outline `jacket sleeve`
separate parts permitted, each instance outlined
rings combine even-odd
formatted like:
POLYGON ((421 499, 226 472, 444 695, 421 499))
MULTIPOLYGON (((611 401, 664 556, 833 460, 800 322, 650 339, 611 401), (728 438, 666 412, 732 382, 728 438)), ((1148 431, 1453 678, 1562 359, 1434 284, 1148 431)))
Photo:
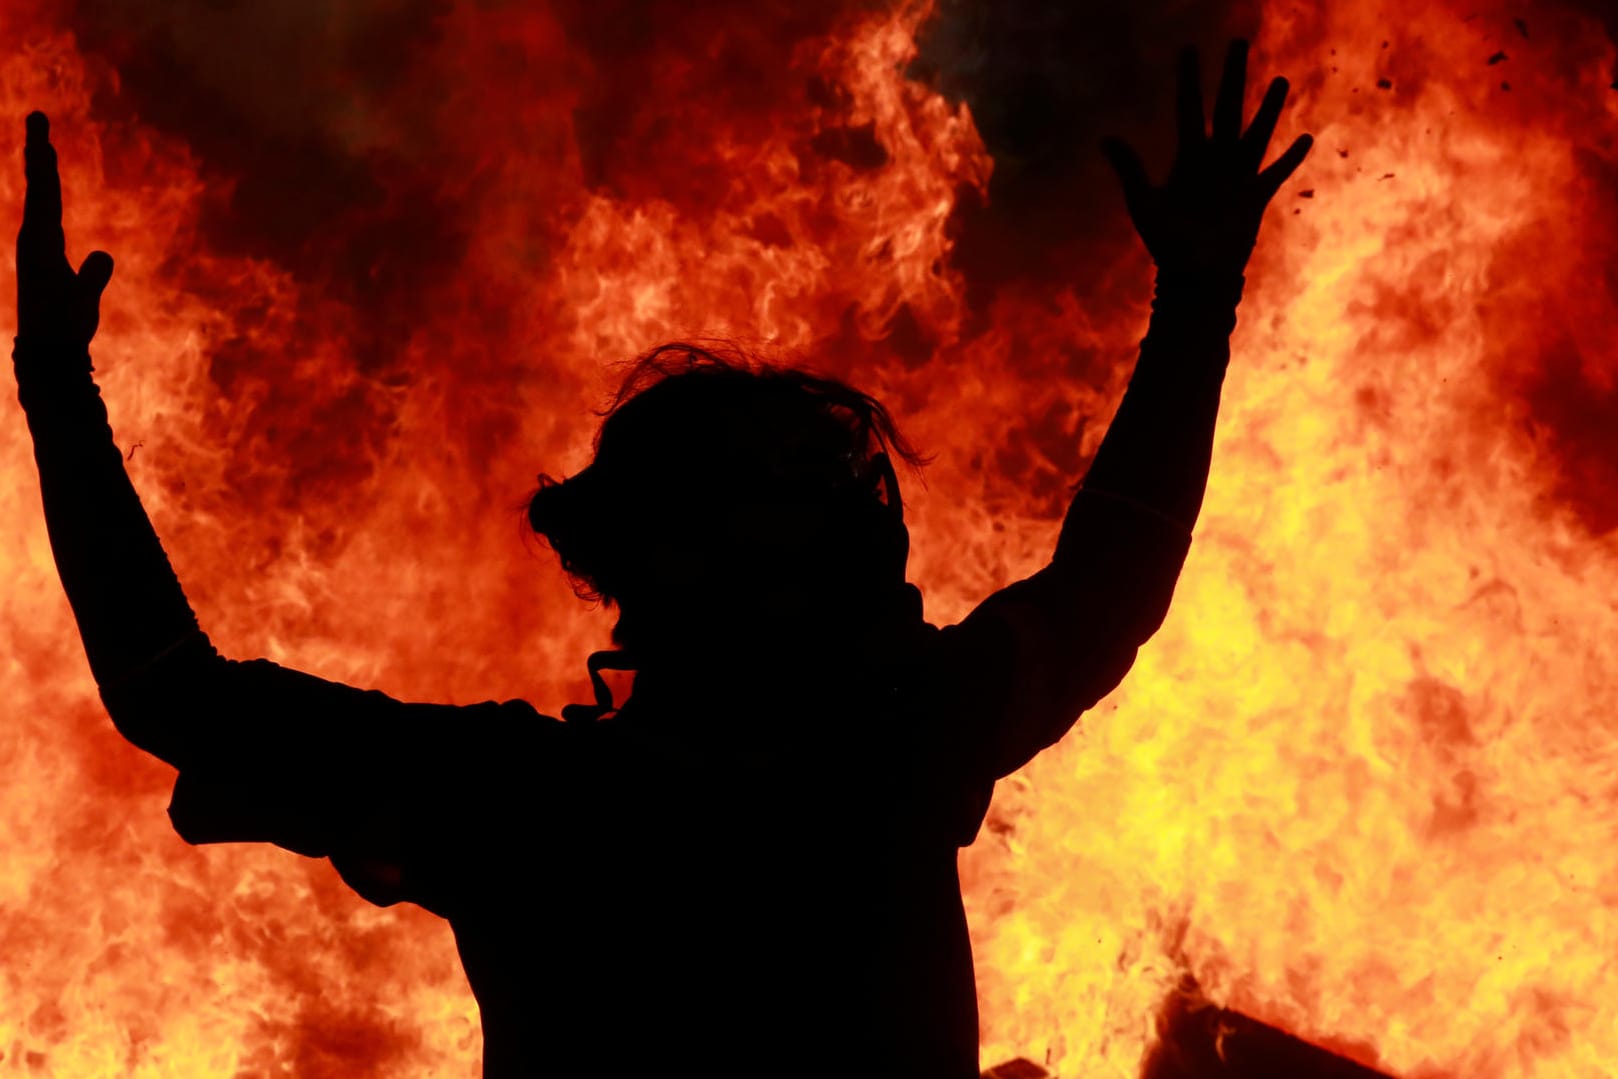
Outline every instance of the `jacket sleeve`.
POLYGON ((378 904, 410 899, 444 913, 483 836, 496 828, 515 787, 545 789, 523 771, 545 764, 557 752, 561 726, 521 702, 459 706, 409 704, 257 660, 238 662, 220 657, 201 629, 123 466, 87 354, 19 340, 14 356, 19 392, 33 439, 51 548, 101 696, 115 725, 129 741, 180 769, 170 813, 179 835, 191 842, 266 841, 309 856, 329 857, 356 891, 378 904), (505 770, 498 777, 488 774, 491 760, 505 770))
POLYGON ((383 693, 332 682, 261 659, 238 661, 222 658, 200 635, 101 694, 115 724, 135 741, 162 745, 180 768, 168 813, 175 829, 188 843, 267 842, 306 856, 329 858, 347 883, 373 904, 387 905, 408 899, 447 917, 493 863, 516 855, 503 849, 527 822, 544 819, 568 773, 558 766, 564 754, 564 727, 521 701, 460 706, 401 702, 383 693))
POLYGON ((1220 393, 1241 287, 1241 277, 1211 279, 1160 274, 1153 314, 1129 388, 1101 446, 1066 515, 1053 559, 1042 570, 991 595, 959 624, 942 630, 932 652, 930 682, 942 690, 938 706, 954 718, 942 728, 952 756, 969 775, 1002 777, 1018 769, 1065 734, 1080 715, 1113 690, 1132 666, 1137 651, 1164 621, 1205 491, 1220 393))

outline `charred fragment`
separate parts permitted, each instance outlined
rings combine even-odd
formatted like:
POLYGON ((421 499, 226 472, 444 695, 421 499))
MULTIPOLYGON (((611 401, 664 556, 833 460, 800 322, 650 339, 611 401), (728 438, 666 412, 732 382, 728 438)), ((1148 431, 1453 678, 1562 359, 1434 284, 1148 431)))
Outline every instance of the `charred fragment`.
POLYGON ((1160 1040, 1144 1064, 1140 1079, 1388 1079, 1392 1077, 1233 1011, 1191 1000, 1173 1003, 1161 1020, 1160 1040))
POLYGON ((980 1079, 1056 1079, 1044 1068, 1026 1059, 1018 1058, 986 1070, 980 1079))

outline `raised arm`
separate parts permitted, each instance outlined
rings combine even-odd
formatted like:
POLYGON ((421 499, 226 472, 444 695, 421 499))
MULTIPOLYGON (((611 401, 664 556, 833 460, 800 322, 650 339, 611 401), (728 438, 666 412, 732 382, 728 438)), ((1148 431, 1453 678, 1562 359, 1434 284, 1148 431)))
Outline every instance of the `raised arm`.
MULTIPOLYGON (((183 652, 203 655, 211 651, 127 474, 93 375, 88 349, 99 322, 99 299, 112 273, 112 258, 100 250, 89 255, 75 274, 65 254, 60 180, 46 116, 36 112, 27 117, 25 154, 26 196, 17 245, 18 331, 13 356, 19 395, 33 439, 48 533, 63 585, 77 622, 93 676, 105 696, 160 659, 183 652)), ((133 728, 123 723, 120 709, 113 714, 123 734, 139 746, 176 765, 183 763, 187 741, 182 730, 133 728)))
POLYGON ((1238 40, 1229 50, 1209 136, 1195 52, 1186 52, 1178 72, 1178 153, 1167 181, 1154 187, 1134 150, 1113 139, 1102 147, 1121 178, 1129 212, 1158 269, 1151 321, 1126 395, 1065 518, 1054 557, 1046 569, 993 595, 953 631, 959 648, 982 651, 964 665, 989 674, 982 689, 992 703, 983 709, 995 726, 976 739, 981 763, 998 775, 1009 774, 1064 734, 1079 715, 1116 686, 1165 616, 1204 496, 1221 388, 1248 261, 1266 205, 1306 156, 1312 140, 1302 136, 1268 168, 1261 167, 1287 95, 1285 79, 1272 82, 1250 128, 1242 130, 1247 44, 1238 40))
POLYGON ((351 886, 375 903, 410 899, 445 914, 476 838, 505 791, 516 790, 557 755, 561 724, 537 716, 524 702, 466 706, 409 704, 257 660, 239 662, 221 657, 202 632, 123 466, 93 374, 88 349, 97 327, 99 298, 111 275, 111 257, 95 251, 75 273, 66 259, 57 164, 45 116, 35 112, 27 119, 25 208, 18 240, 18 333, 14 355, 20 397, 33 438, 49 541, 103 701, 123 736, 180 769, 169 813, 176 829, 189 842, 257 841, 332 860, 351 886))

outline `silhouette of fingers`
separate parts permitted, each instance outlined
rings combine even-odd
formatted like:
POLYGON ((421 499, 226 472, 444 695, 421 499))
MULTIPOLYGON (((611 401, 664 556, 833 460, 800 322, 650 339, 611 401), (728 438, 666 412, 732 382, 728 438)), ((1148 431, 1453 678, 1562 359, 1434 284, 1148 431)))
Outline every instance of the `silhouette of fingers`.
POLYGON ((1142 195, 1149 189, 1150 185, 1144 164, 1134 149, 1122 140, 1114 137, 1103 138, 1101 145, 1102 152, 1118 176, 1129 208, 1133 211, 1142 195))
POLYGON ((62 230, 62 200, 56 153, 49 141, 49 121, 43 113, 35 111, 26 118, 25 175, 26 183, 22 229, 19 235, 19 254, 34 258, 48 258, 61 252, 65 245, 62 230))
POLYGON ((1244 40, 1238 39, 1231 42, 1226 58, 1213 118, 1213 140, 1233 144, 1240 140, 1249 44, 1244 40))
POLYGON ((1194 48, 1188 48, 1181 53, 1178 62, 1177 119, 1180 145, 1182 149, 1198 145, 1206 138, 1206 124, 1200 78, 1199 56, 1194 48))
POLYGON ((1262 164, 1289 92, 1289 82, 1284 78, 1276 78, 1271 83, 1249 129, 1242 138, 1244 154, 1255 171, 1262 164))
POLYGON ((1266 202, 1273 197, 1283 183, 1296 171, 1308 154, 1313 144, 1312 136, 1307 134, 1300 137, 1273 163, 1259 174, 1260 189, 1266 202))
POLYGON ((112 275, 114 265, 112 257, 106 252, 97 250, 90 253, 84 260, 78 272, 80 297, 83 301, 92 305, 97 304, 112 275))

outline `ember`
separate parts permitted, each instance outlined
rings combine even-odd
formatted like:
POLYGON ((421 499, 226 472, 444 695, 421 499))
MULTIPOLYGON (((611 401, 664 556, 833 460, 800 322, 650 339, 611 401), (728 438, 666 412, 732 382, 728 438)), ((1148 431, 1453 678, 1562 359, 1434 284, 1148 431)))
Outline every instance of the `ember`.
MULTIPOLYGON (((1290 1036, 1336 1048, 1341 1072, 1499 1079, 1618 1071, 1618 742, 1610 717, 1618 695, 1618 391, 1618 27, 1602 7, 1549 1, 1527 21, 1445 2, 1157 6, 1084 24, 1050 4, 749 4, 351 5, 130 5, 22 0, 1 7, 0 118, 49 111, 66 171, 68 236, 119 256, 95 357, 130 471, 215 643, 416 700, 529 699, 548 712, 590 696, 582 656, 606 640, 607 616, 580 607, 550 558, 523 544, 519 505, 537 469, 575 471, 615 362, 669 338, 708 333, 770 343, 877 393, 936 462, 912 495, 913 573, 940 624, 1046 558, 1065 502, 1123 388, 1151 278, 1092 144, 1104 130, 1150 130, 1168 104, 1139 99, 1183 42, 1252 33, 1255 70, 1289 74, 1296 101, 1276 144, 1307 128, 1333 149, 1310 160, 1299 214, 1274 214, 1248 279, 1208 504, 1172 614, 1123 687, 1061 745, 1000 786, 988 825, 961 865, 976 946, 984 1063, 1019 1060, 1060 1077, 1141 1075, 1188 975, 1255 1045, 1290 1036), (1510 47, 1511 94, 1486 62, 1510 47)), ((96 698, 47 549, 21 416, 0 426, 10 538, 1 547, 8 781, 0 789, 0 942, 7 957, 0 1060, 47 1075, 475 1075, 479 1025, 445 925, 419 910, 368 908, 322 863, 265 848, 187 848, 162 814, 173 774, 117 737, 96 698)), ((21 206, 21 170, 0 167, 0 204, 21 206)))

